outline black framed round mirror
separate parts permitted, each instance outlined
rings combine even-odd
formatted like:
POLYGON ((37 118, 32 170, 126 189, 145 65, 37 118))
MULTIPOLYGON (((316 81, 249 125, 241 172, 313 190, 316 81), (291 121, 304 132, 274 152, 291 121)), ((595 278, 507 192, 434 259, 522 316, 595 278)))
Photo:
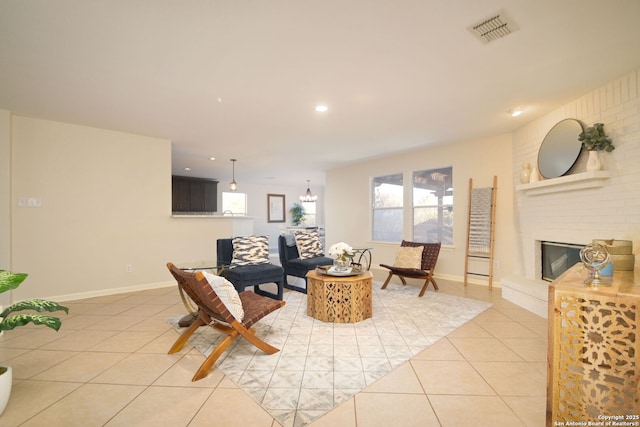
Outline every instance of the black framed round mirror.
POLYGON ((538 170, 541 176, 548 179, 562 176, 568 172, 577 160, 582 148, 582 144, 578 139, 579 134, 583 132, 584 128, 582 123, 575 119, 564 119, 556 124, 547 134, 542 143, 538 153, 538 170))

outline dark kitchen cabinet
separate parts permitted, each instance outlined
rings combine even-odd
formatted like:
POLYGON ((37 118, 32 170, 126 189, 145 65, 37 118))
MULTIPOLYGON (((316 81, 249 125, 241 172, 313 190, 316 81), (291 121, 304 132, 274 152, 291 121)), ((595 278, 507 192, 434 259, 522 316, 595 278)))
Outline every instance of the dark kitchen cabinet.
POLYGON ((172 212, 215 212, 217 209, 217 187, 218 181, 211 180, 200 178, 196 178, 176 176, 172 176, 172 212))

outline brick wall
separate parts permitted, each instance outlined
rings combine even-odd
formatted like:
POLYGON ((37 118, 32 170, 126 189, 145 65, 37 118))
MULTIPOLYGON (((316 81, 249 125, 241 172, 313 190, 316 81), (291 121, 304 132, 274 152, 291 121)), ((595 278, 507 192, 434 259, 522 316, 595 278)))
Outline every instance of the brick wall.
MULTIPOLYGON (((596 238, 611 238, 632 240, 635 254, 640 253, 640 68, 595 90, 517 130, 514 134, 513 144, 514 184, 519 185, 522 164, 526 162, 536 165, 538 149, 547 132, 559 121, 568 118, 579 119, 586 127, 598 122, 603 123, 616 148, 612 153, 601 152, 602 169, 610 172, 611 176, 602 187, 531 196, 514 188, 514 208, 515 240, 514 273, 531 279, 538 278, 539 240, 545 240, 585 244, 596 238)), ((573 174, 585 171, 587 152, 582 152, 576 164, 569 173, 573 174)), ((636 266, 640 265, 636 258, 636 266)))

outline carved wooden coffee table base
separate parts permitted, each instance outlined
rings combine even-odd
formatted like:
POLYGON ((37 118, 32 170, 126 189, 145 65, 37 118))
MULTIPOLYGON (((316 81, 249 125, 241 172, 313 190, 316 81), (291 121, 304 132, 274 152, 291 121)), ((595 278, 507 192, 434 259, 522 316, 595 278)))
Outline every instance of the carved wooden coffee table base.
POLYGON ((372 275, 368 271, 356 276, 338 277, 325 275, 310 271, 307 275, 307 315, 324 322, 343 323, 355 323, 372 317, 372 275))

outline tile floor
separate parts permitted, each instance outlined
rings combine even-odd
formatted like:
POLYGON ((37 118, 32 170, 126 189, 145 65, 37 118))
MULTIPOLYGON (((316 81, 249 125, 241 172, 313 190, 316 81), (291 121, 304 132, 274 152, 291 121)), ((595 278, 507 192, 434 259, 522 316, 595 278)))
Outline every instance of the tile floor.
MULTIPOLYGON (((13 366, 14 382, 11 399, 0 421, 1 426, 253 426, 280 426, 272 417, 217 369, 203 380, 193 383, 189 380, 202 361, 202 355, 190 345, 174 356, 165 354, 178 335, 163 319, 185 311, 174 287, 68 302, 71 315, 63 316, 63 327, 58 333, 45 328, 28 327, 6 332, 0 339, 0 363, 13 366)), ((492 302, 493 306, 310 425, 314 427, 425 426, 544 426, 547 329, 546 320, 502 299, 499 289, 489 290, 485 287, 449 282, 441 279, 439 292, 492 302)))

